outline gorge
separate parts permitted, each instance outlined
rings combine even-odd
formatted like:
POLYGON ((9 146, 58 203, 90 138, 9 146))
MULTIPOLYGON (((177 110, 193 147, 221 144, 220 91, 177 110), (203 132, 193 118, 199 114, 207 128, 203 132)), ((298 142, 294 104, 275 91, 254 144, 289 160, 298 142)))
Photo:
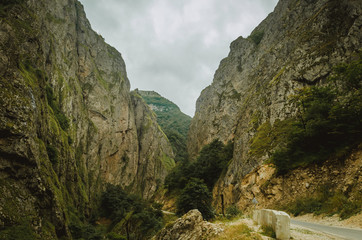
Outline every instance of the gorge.
MULTIPOLYGON (((223 157, 216 172, 210 173, 213 182, 207 186, 212 193, 212 206, 220 214, 226 206, 236 206, 243 210, 250 207, 252 198, 258 199, 260 206, 271 207, 291 204, 297 199, 317 194, 323 187, 328 187, 345 202, 360 210, 362 185, 361 143, 362 17, 362 2, 353 0, 280 0, 275 9, 247 38, 240 37, 231 43, 229 55, 221 61, 211 85, 204 89, 197 101, 195 115, 192 119, 181 112, 175 104, 152 91, 131 90, 124 61, 121 54, 92 29, 79 0, 36 1, 30 0, 3 0, 0 6, 0 239, 16 239, 17 234, 27 234, 29 239, 78 239, 76 224, 101 224, 108 221, 101 207, 105 200, 112 204, 137 202, 137 208, 120 208, 112 224, 113 238, 108 232, 107 239, 118 239, 137 230, 137 221, 130 227, 135 214, 140 219, 159 218, 161 205, 155 200, 171 201, 164 189, 164 183, 182 164, 203 167, 202 151, 213 152, 211 146, 221 146, 223 157), (291 138, 300 137, 300 142, 310 142, 318 146, 318 150, 297 148, 291 138), (281 163, 274 153, 283 153, 283 159, 292 159, 281 163), (309 135, 298 136, 303 128, 309 135), (293 157, 308 156, 301 160, 293 157)), ((139 239, 147 238, 139 234, 139 239)))

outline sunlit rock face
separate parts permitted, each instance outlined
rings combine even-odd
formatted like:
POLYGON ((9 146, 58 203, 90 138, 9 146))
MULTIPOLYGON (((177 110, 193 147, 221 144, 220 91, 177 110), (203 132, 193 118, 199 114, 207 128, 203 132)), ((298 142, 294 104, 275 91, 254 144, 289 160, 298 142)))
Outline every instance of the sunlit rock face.
POLYGON ((173 165, 173 153, 168 140, 159 128, 151 111, 146 104, 139 100, 132 99, 124 61, 118 51, 104 42, 103 38, 92 30, 81 4, 75 0, 40 1, 24 0, 2 1, 0 5, 0 194, 0 227, 16 225, 26 219, 26 223, 43 239, 56 239, 56 237, 69 237, 68 223, 71 214, 89 216, 94 209, 95 201, 107 183, 120 184, 128 191, 139 194, 146 198, 151 198, 173 165), (147 129, 141 129, 146 123, 151 126, 147 129))
POLYGON ((196 156, 202 147, 217 138, 225 142, 234 140, 234 156, 228 167, 226 174, 220 179, 214 190, 221 194, 225 189, 233 200, 239 199, 242 178, 262 163, 271 154, 267 152, 261 157, 250 154, 250 142, 259 126, 266 123, 272 123, 295 115, 295 109, 288 103, 288 99, 297 89, 307 85, 322 84, 331 73, 332 67, 341 63, 353 60, 362 46, 362 34, 360 30, 362 25, 361 7, 361 1, 308 0, 280 0, 275 9, 251 34, 248 38, 240 37, 231 43, 229 56, 222 60, 215 74, 212 84, 203 90, 197 101, 195 116, 192 121, 189 133, 188 149, 190 156, 196 156))

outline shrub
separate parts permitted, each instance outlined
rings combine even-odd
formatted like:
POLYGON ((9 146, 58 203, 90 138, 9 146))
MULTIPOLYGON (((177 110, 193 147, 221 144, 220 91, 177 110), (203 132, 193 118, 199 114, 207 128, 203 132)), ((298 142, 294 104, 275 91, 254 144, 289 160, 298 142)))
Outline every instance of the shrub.
POLYGON ((226 215, 228 219, 230 219, 241 215, 242 213, 239 208, 235 205, 232 205, 226 208, 226 215))
POLYGON ((342 205, 342 210, 341 208, 340 213, 339 215, 342 220, 345 219, 346 219, 361 212, 361 208, 362 204, 361 200, 359 201, 348 201, 342 205))
POLYGON ((95 240, 102 240, 103 238, 103 232, 99 230, 99 229, 94 226, 90 224, 84 224, 82 230, 82 239, 95 240))
POLYGON ((331 191, 331 186, 325 185, 320 188, 315 196, 309 197, 300 198, 284 207, 283 209, 292 214, 296 216, 309 213, 313 213, 317 215, 324 214, 332 215, 335 214, 339 214, 340 218, 345 219, 350 217, 360 212, 361 210, 362 202, 360 194, 354 195, 354 200, 350 200, 346 195, 340 192, 335 192, 331 191))
POLYGON ((264 30, 255 30, 257 31, 253 31, 251 35, 249 37, 257 46, 261 41, 264 35, 264 30))
POLYGON ((316 198, 298 198, 294 203, 290 204, 288 208, 287 207, 288 212, 292 213, 295 217, 296 216, 304 214, 309 213, 319 212, 321 208, 323 203, 318 199, 316 198))
POLYGON ((214 218, 214 216, 211 205, 212 199, 212 195, 203 180, 198 179, 196 178, 192 178, 183 190, 177 200, 177 214, 182 215, 193 209, 198 209, 206 220, 214 218))
POLYGON ((57 149, 55 147, 51 145, 47 145, 46 148, 49 160, 50 160, 52 164, 57 164, 58 162, 58 157, 59 153, 57 149))

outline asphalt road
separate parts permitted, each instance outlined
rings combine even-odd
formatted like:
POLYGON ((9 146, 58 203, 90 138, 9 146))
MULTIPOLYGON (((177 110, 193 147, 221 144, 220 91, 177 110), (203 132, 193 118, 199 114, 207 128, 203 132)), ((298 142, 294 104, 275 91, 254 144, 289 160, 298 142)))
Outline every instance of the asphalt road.
POLYGON ((333 235, 342 238, 340 239, 358 240, 362 240, 362 230, 353 229, 329 226, 313 223, 306 222, 294 220, 291 219, 291 224, 293 224, 312 229, 318 231, 333 235))

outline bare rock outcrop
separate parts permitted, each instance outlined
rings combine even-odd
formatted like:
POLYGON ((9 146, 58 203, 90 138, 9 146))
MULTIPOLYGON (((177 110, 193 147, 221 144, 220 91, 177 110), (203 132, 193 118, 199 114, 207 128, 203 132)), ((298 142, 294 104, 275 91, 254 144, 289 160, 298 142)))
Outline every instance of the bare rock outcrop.
POLYGON ((158 233, 152 240, 192 240, 207 239, 217 235, 221 233, 224 230, 217 225, 204 221, 201 213, 196 209, 194 209, 175 221, 174 223, 167 226, 158 233))
MULTIPOLYGON (((301 168, 295 169, 283 176, 276 177, 274 173, 275 169, 270 164, 261 166, 255 169, 244 177, 240 182, 238 186, 230 186, 219 193, 216 188, 213 193, 216 201, 220 196, 220 194, 224 194, 225 205, 237 204, 241 208, 254 208, 252 201, 255 196, 258 203, 258 208, 272 208, 284 206, 296 200, 296 196, 299 198, 316 196, 314 195, 320 193, 322 187, 333 190, 337 192, 350 192, 353 201, 358 195, 362 187, 362 151, 359 149, 352 153, 343 163, 338 161, 327 161, 323 164, 311 166, 307 168, 301 168)), ((218 211, 221 211, 221 202, 215 201, 215 205, 218 211)))

